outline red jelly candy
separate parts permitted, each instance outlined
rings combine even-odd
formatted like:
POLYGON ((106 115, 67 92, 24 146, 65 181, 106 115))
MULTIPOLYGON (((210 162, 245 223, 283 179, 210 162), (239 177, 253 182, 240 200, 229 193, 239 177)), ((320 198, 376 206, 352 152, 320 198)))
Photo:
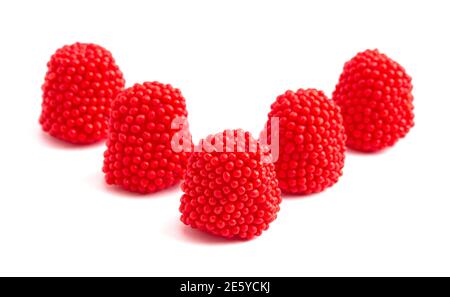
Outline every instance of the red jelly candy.
POLYGON ((269 162, 271 156, 261 150, 260 146, 249 133, 241 130, 228 130, 201 141, 199 145, 189 159, 182 189, 184 193, 179 210, 182 214, 181 221, 187 225, 222 237, 248 239, 261 235, 262 231, 268 229, 270 223, 276 219, 281 198, 273 164, 269 162))
POLYGON ((366 152, 378 151, 384 148, 392 146, 401 138, 405 136, 414 125, 413 100, 411 78, 399 64, 377 50, 368 50, 358 54, 345 64, 343 72, 333 94, 334 101, 341 107, 347 136, 347 146, 353 149, 366 152))
POLYGON ((300 89, 296 92, 288 91, 278 97, 272 105, 268 116, 269 120, 266 124, 268 140, 272 147, 278 144, 279 157, 275 164, 278 179, 281 190, 286 193, 299 194, 308 194, 320 192, 336 183, 342 174, 345 156, 345 135, 342 118, 339 108, 333 101, 329 100, 323 92, 313 89, 300 89), (271 139, 272 131, 271 122, 276 118, 279 122, 278 140, 271 139))
POLYGON ((104 154, 104 163, 103 170, 107 184, 116 185, 133 192, 149 193, 161 190, 176 184, 183 177, 189 152, 173 146, 172 141, 175 136, 180 135, 180 142, 189 148, 191 140, 188 128, 186 123, 176 122, 177 119, 187 119, 187 113, 185 100, 179 89, 174 88, 170 85, 157 82, 147 82, 143 84, 136 84, 118 94, 112 105, 111 115, 107 145, 107 149, 104 154))
POLYGON ((123 76, 110 52, 100 46, 93 44, 76 43, 58 49, 47 65, 48 69, 42 89, 43 93, 42 111, 39 121, 44 131, 55 137, 72 143, 81 144, 93 143, 106 137, 111 101, 124 87, 125 82, 123 76))

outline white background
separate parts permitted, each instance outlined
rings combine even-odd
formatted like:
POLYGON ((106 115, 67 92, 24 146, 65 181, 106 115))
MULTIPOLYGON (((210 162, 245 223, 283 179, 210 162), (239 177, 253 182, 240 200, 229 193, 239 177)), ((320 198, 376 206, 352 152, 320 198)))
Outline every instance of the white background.
POLYGON ((450 86, 449 1, 119 1, 0 1, 0 124, 1 134, 0 173, 0 275, 190 275, 276 276, 291 275, 450 275, 450 243, 449 138, 450 86), (199 233, 181 224, 178 211, 180 192, 177 187, 154 195, 140 196, 109 188, 105 185, 101 171, 104 143, 78 148, 55 140, 42 133, 38 124, 41 100, 41 87, 49 57, 59 47, 76 41, 97 43, 111 50, 123 72, 129 86, 136 82, 159 80, 180 88, 187 100, 192 132, 196 140, 227 128, 242 128, 257 134, 263 125, 270 105, 277 95, 287 90, 310 87, 321 89, 331 95, 344 63, 359 51, 376 47, 401 63, 413 78, 416 110, 416 127, 392 149, 373 155, 348 153, 343 177, 335 186, 322 193, 307 198, 289 197, 284 199, 279 217, 261 237, 249 242, 231 242, 199 233))

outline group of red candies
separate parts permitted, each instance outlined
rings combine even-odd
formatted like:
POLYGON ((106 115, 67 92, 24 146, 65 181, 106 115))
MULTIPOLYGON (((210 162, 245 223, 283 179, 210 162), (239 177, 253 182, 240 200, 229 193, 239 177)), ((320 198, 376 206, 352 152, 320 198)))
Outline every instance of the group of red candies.
POLYGON ((102 47, 94 44, 75 43, 58 49, 50 59, 43 89, 42 113, 39 120, 44 131, 57 138, 75 144, 88 144, 107 138, 103 170, 107 184, 119 186, 126 190, 143 194, 156 192, 175 185, 182 179, 181 221, 190 226, 222 237, 250 239, 261 234, 277 216, 282 193, 304 195, 320 192, 336 183, 342 174, 346 147, 363 152, 374 152, 392 146, 414 126, 413 102, 411 78, 399 64, 377 50, 365 50, 346 63, 331 100, 321 91, 313 89, 300 89, 296 91, 287 91, 276 98, 268 115, 266 130, 270 142, 271 119, 278 118, 278 155, 275 162, 268 162, 271 156, 260 140, 241 130, 228 130, 206 137, 197 146, 187 143, 193 150, 173 150, 173 138, 178 132, 183 134, 185 143, 191 141, 189 130, 182 125, 175 129, 172 122, 177 118, 187 118, 186 102, 179 89, 157 82, 145 82, 126 89, 123 75, 110 52, 102 47), (216 149, 231 144, 231 150, 216 149))

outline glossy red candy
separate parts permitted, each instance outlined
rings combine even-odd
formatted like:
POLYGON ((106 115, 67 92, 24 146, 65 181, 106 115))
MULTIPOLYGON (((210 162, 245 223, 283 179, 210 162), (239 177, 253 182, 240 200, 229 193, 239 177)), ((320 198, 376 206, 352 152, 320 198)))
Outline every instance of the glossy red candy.
POLYGON ((185 100, 179 89, 174 88, 170 85, 157 82, 147 82, 143 84, 136 84, 120 93, 113 102, 107 144, 107 149, 104 154, 104 163, 103 170, 107 184, 117 185, 127 190, 144 194, 158 191, 169 187, 179 182, 184 173, 189 153, 171 145, 174 136, 181 134, 181 138, 188 142, 188 148, 191 143, 190 135, 186 125, 173 125, 177 119, 187 119, 187 113, 185 100))
POLYGON ((320 192, 336 183, 342 174, 345 156, 345 135, 342 118, 339 108, 333 101, 329 100, 323 92, 313 89, 300 89, 296 91, 287 91, 278 97, 272 105, 268 116, 269 120, 266 126, 268 131, 268 139, 271 146, 278 145, 279 157, 275 164, 277 176, 281 190, 285 193, 298 194, 308 194, 320 192), (271 122, 274 118, 279 120, 279 143, 273 143, 277 140, 271 139, 271 122))
POLYGON ((62 140, 77 144, 87 144, 106 138, 111 102, 117 93, 123 90, 125 82, 123 76, 110 52, 100 46, 93 44, 76 43, 59 48, 47 64, 48 69, 42 89, 43 93, 42 112, 39 120, 43 130, 53 136, 62 140))
POLYGON ((190 158, 182 187, 184 194, 181 199, 181 204, 179 209, 181 213, 181 221, 187 225, 215 235, 230 238, 250 239, 261 234, 264 230, 268 229, 270 223, 276 219, 281 200, 279 187, 275 174, 274 166, 270 161, 270 155, 262 151, 260 146, 250 134, 241 130, 228 130, 221 133, 211 135, 202 141, 190 158), (220 149, 224 147, 228 149, 220 149))
POLYGON ((334 101, 341 107, 347 136, 347 146, 353 149, 366 152, 378 151, 394 145, 397 141, 405 136, 414 125, 413 100, 411 78, 402 66, 377 50, 367 50, 358 54, 345 64, 343 72, 333 94, 334 101))

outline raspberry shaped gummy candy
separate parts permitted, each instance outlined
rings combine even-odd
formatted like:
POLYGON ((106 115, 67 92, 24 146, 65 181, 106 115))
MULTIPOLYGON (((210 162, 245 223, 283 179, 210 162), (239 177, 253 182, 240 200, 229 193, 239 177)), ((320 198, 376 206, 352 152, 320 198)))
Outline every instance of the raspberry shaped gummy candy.
POLYGON ((89 144, 105 138, 107 133, 107 125, 110 112, 111 101, 124 87, 125 82, 123 76, 110 52, 100 46, 93 44, 76 43, 59 48, 47 64, 48 69, 42 89, 43 93, 42 111, 39 121, 44 131, 59 139, 77 144, 89 144))
POLYGON ((270 223, 276 219, 281 201, 280 191, 276 177, 274 166, 270 161, 270 154, 264 152, 258 142, 247 132, 240 130, 227 130, 222 133, 211 135, 201 141, 189 159, 184 181, 181 188, 184 192, 179 209, 181 213, 181 221, 185 224, 203 231, 222 237, 248 239, 261 235, 262 231, 268 229, 270 223))
POLYGON ((349 61, 345 65, 333 95, 334 101, 341 107, 347 136, 347 146, 352 149, 367 152, 378 151, 394 145, 399 139, 404 137, 414 125, 413 100, 411 78, 402 66, 377 50, 366 50, 365 52, 359 53, 349 61))
POLYGON ((146 82, 142 84, 136 84, 120 93, 112 103, 111 114, 107 144, 107 149, 104 154, 104 163, 103 170, 107 184, 120 186, 126 190, 143 194, 155 192, 169 187, 177 183, 183 176, 187 162, 189 151, 183 148, 191 146, 191 139, 187 123, 187 113, 185 100, 179 89, 174 88, 170 85, 157 82, 146 82), (177 136, 182 139, 177 143, 182 143, 185 147, 178 147, 173 145, 173 139, 177 136))
POLYGON ((320 192, 336 183, 342 174, 345 156, 345 134, 342 117, 339 108, 333 101, 329 100, 323 92, 313 89, 300 89, 296 92, 288 91, 278 97, 271 107, 265 132, 266 138, 272 149, 278 144, 278 160, 274 163, 281 190, 286 193, 297 194, 308 194, 320 192), (272 131, 272 122, 278 120, 278 131, 272 131), (271 135, 277 135, 278 139, 274 139, 271 135))

